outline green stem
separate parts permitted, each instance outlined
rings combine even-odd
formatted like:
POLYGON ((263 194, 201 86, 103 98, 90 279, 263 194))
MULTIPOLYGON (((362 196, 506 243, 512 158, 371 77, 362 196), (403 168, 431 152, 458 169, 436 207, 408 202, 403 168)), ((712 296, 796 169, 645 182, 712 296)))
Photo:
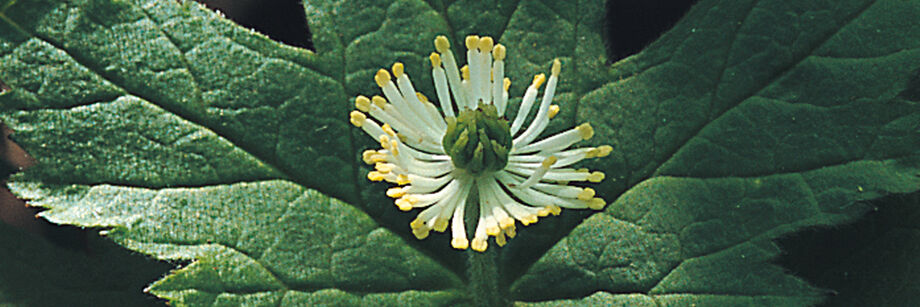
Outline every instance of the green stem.
MULTIPOLYGON (((471 249, 467 250, 468 259, 467 272, 469 292, 475 306, 511 306, 512 302, 508 298, 506 291, 499 283, 500 278, 498 264, 498 246, 491 246, 484 252, 478 252, 471 249)), ((479 211, 479 205, 478 194, 474 188, 473 192, 467 200, 465 215, 465 225, 467 229, 474 230, 478 221, 479 211)))
POLYGON ((468 250, 468 262, 469 286, 473 300, 475 306, 511 306, 511 302, 507 298, 503 290, 499 285, 499 279, 497 263, 498 253, 496 248, 491 248, 483 252, 477 252, 472 250, 468 250))

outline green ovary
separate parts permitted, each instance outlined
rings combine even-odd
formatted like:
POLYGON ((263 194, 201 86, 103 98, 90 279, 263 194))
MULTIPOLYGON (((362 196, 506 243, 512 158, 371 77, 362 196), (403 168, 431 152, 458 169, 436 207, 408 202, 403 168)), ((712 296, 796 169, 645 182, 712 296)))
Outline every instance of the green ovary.
POLYGON ((453 165, 457 168, 465 170, 474 175, 501 170, 505 167, 508 161, 508 154, 512 143, 508 121, 498 116, 496 106, 481 104, 474 110, 462 110, 456 118, 447 117, 448 126, 447 131, 442 140, 444 150, 451 157, 453 165))

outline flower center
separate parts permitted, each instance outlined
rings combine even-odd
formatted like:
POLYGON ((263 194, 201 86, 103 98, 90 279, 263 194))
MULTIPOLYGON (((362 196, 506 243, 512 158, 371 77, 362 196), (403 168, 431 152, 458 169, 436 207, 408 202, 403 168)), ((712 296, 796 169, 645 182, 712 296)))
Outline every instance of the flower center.
POLYGON ((507 120, 499 116, 494 105, 480 103, 475 110, 463 109, 456 118, 447 117, 448 128, 442 140, 444 151, 449 155, 454 166, 459 169, 463 169, 475 175, 485 172, 491 172, 503 169, 508 161, 508 153, 512 144, 509 124, 507 120))

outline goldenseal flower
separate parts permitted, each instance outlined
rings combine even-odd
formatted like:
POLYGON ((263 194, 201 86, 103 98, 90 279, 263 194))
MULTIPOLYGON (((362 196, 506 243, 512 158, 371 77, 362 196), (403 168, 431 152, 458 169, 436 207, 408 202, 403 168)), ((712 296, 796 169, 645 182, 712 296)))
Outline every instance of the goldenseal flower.
POLYGON ((424 95, 415 90, 401 62, 393 64, 391 73, 381 68, 374 78, 386 98, 358 96, 355 100, 356 111, 351 112, 350 121, 380 143, 382 149, 363 151, 362 160, 376 169, 366 175, 372 181, 385 181, 398 184, 385 192, 402 212, 425 207, 409 225, 417 239, 425 239, 431 230, 443 232, 451 225, 452 247, 462 250, 469 247, 480 252, 487 250, 489 236, 495 237, 495 243, 501 246, 516 235, 516 221, 526 226, 537 222, 539 217, 559 214, 561 208, 601 210, 606 201, 596 197, 593 189, 567 185, 577 181, 599 182, 604 179, 604 173, 567 167, 583 159, 608 156, 612 146, 570 148, 573 144, 593 137, 593 128, 587 123, 535 142, 559 110, 559 106, 551 104, 561 69, 560 60, 554 60, 549 79, 543 74, 536 75, 525 92, 518 113, 510 124, 504 115, 508 102, 509 79, 504 77, 505 47, 489 38, 472 35, 465 39, 468 63, 459 69, 446 37, 438 36, 434 41, 437 52, 431 53, 432 74, 440 110, 424 95), (464 210, 473 189, 478 191, 479 218, 470 244, 464 225, 464 210), (546 82, 546 86, 535 117, 523 131, 525 121, 536 100, 539 89, 546 82))

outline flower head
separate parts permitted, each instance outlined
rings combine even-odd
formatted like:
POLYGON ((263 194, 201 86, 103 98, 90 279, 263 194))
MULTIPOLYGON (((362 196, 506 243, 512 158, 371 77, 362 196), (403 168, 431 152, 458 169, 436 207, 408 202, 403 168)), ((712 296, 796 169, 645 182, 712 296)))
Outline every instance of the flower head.
POLYGON ((374 77, 386 98, 358 96, 355 100, 357 110, 350 113, 350 121, 380 143, 382 149, 365 151, 361 158, 376 169, 366 176, 373 181, 386 181, 398 185, 386 191, 399 209, 405 211, 424 208, 409 225, 418 239, 425 239, 431 230, 443 232, 450 226, 453 238, 450 244, 457 249, 487 250, 489 236, 495 237, 495 243, 501 246, 516 235, 516 221, 527 226, 548 215, 558 215, 561 208, 601 210, 606 201, 596 197, 593 189, 567 185, 577 181, 600 182, 604 177, 604 173, 568 167, 583 159, 607 156, 613 149, 609 146, 570 148, 574 143, 592 138, 593 128, 587 123, 535 142, 559 110, 559 106, 551 104, 561 69, 560 60, 554 60, 549 79, 542 74, 535 76, 526 91, 516 116, 510 123, 504 116, 508 101, 509 79, 504 77, 505 47, 489 38, 472 35, 466 38, 468 66, 458 67, 446 36, 438 36, 434 41, 437 52, 431 53, 432 74, 440 110, 424 95, 415 91, 402 63, 395 63, 389 72, 381 68, 374 77), (464 224, 465 208, 474 188, 478 193, 478 222, 470 242, 464 224), (536 114, 524 130, 524 124, 535 102, 539 89, 545 82, 546 86, 536 114))

